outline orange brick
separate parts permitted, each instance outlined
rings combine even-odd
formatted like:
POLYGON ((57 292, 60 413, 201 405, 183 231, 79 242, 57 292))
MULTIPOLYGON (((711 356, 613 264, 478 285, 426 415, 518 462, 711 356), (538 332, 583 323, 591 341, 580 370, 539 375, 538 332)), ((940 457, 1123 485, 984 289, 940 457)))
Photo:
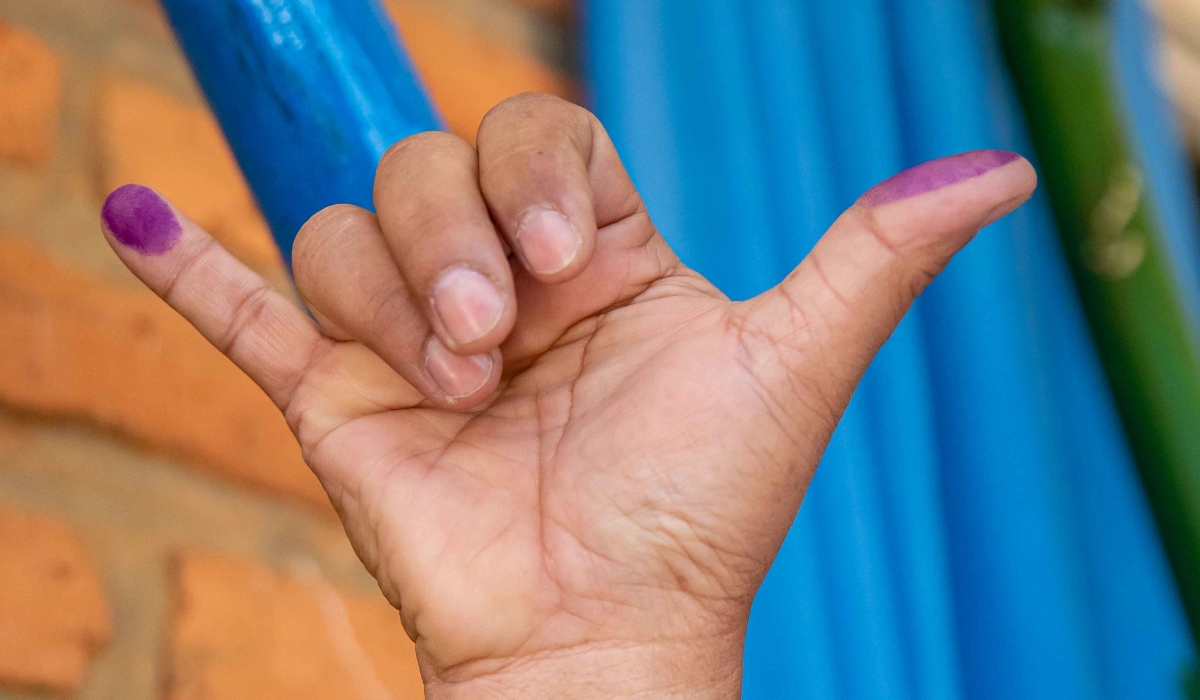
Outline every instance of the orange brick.
POLYGON ((483 118, 492 107, 509 97, 526 92, 541 92, 569 98, 572 92, 569 80, 526 53, 482 36, 436 13, 400 0, 389 0, 388 4, 415 64, 423 77, 432 97, 454 132, 472 141, 483 118))
POLYGON ((62 86, 61 70, 58 57, 34 35, 11 27, 0 21, 0 156, 28 165, 42 164, 52 153, 57 137, 62 86))
POLYGON ((88 658, 108 640, 110 626, 107 607, 99 578, 75 533, 66 525, 57 521, 0 510, 0 684, 65 691, 75 690, 80 686, 88 658))
POLYGON ((258 700, 325 700, 331 698, 389 698, 415 700, 424 697, 413 645, 403 630, 397 612, 380 596, 337 591, 317 575, 281 575, 252 562, 213 555, 185 552, 177 563, 176 617, 171 633, 169 657, 171 678, 169 696, 172 700, 221 700, 247 698, 258 700))
POLYGON ((263 392, 166 305, 149 292, 100 282, 58 265, 42 252, 13 238, 0 238, 0 400, 25 410, 43 414, 82 417, 109 426, 142 441, 182 455, 217 474, 329 508, 321 486, 302 461, 298 446, 280 414, 263 392))
POLYGON ((108 80, 101 91, 97 117, 97 129, 102 151, 100 188, 104 194, 132 181, 157 188, 241 260, 257 269, 270 272, 281 270, 281 259, 266 224, 213 115, 205 108, 186 104, 158 90, 126 79, 115 78, 108 80))

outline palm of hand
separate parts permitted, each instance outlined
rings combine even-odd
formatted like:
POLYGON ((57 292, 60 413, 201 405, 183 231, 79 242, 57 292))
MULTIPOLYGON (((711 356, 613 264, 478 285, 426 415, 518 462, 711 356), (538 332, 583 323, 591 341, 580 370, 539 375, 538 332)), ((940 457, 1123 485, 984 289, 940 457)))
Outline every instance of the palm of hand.
MULTIPOLYGON (((324 477, 358 552, 404 618, 408 630, 442 670, 480 659, 506 659, 623 639, 653 618, 654 629, 636 630, 640 640, 707 634, 745 624, 738 619, 769 566, 807 480, 795 477, 814 468, 819 447, 797 455, 794 426, 790 438, 772 416, 770 402, 753 369, 761 340, 746 331, 740 309, 691 271, 658 280, 628 304, 585 319, 503 384, 487 406, 467 414, 420 404, 359 417, 306 448, 313 468, 324 477), (664 625, 658 611, 683 608, 678 627, 664 625), (792 505, 781 510, 761 506, 771 499, 792 505)), ((832 428, 832 415, 812 424, 814 442, 832 428)), ((355 389, 317 379, 322 391, 334 394, 355 389)), ((343 347, 339 353, 360 354, 357 344, 343 347)))

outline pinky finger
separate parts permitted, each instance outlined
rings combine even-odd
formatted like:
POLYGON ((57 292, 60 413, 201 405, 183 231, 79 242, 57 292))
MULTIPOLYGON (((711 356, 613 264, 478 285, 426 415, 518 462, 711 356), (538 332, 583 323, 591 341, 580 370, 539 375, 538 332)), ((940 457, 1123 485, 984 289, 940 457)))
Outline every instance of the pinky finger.
POLYGON ((211 237, 150 188, 128 184, 109 195, 102 212, 103 231, 113 249, 130 270, 254 380, 281 409, 285 409, 307 368, 332 341, 324 337, 312 320, 229 253, 211 237))

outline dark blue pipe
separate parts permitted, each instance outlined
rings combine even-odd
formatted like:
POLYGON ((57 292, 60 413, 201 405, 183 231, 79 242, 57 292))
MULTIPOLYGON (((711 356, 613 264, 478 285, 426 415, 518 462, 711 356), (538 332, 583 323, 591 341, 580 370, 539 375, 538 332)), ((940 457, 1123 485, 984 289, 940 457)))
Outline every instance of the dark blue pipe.
POLYGON ((414 133, 437 129, 441 125, 387 16, 375 0, 165 0, 163 5, 287 261, 295 235, 309 217, 328 205, 345 202, 372 209, 373 178, 378 161, 388 146, 414 133))

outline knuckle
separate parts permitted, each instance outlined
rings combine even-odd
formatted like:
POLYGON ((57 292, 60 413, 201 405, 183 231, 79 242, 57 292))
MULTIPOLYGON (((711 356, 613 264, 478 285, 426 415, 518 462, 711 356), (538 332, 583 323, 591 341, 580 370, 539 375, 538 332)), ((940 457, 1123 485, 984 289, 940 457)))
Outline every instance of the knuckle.
POLYGON ((411 271, 415 267, 420 267, 420 261, 439 257, 429 255, 433 246, 464 231, 464 220, 459 210, 442 202, 429 202, 423 206, 415 207, 394 219, 390 239, 390 246, 399 263, 411 271))
POLYGON ((371 225, 371 213, 349 204, 335 204, 319 211, 301 226, 292 245, 292 273, 298 290, 303 298, 312 289, 314 280, 318 280, 325 261, 330 256, 330 247, 338 240, 344 240, 344 234, 357 228, 371 225))
POLYGON ((244 337, 249 329, 259 327, 261 319, 265 316, 270 298, 270 291, 268 287, 262 286, 250 292, 239 301, 232 314, 230 322, 215 344, 217 348, 227 355, 234 351, 240 339, 244 337))
POLYGON ((372 329, 387 329, 402 326, 405 318, 407 318, 410 307, 408 300, 403 291, 392 285, 384 285, 368 291, 363 298, 362 308, 364 312, 365 328, 372 329))
MULTIPOLYGON (((851 296, 827 270, 827 264, 821 250, 814 250, 807 261, 808 267, 820 288, 831 303, 819 306, 825 309, 825 313, 832 318, 836 317, 844 317, 853 314, 857 306, 851 296)), ((804 302, 794 299, 789 289, 785 295, 794 309, 798 307, 804 302)))
POLYGON ((381 158, 377 171, 377 181, 398 172, 402 172, 417 163, 422 164, 445 157, 449 154, 458 154, 475 151, 467 142, 455 135, 438 131, 431 131, 416 134, 401 140, 389 147, 381 158))
POLYGON ((557 136, 560 141, 564 135, 577 145, 584 143, 590 145, 594 125, 598 125, 598 120, 586 109, 560 97, 542 93, 524 93, 507 99, 492 108, 484 118, 480 127, 478 141, 481 148, 486 148, 496 141, 511 144, 514 139, 521 141, 551 139, 557 136))
POLYGON ((551 197, 555 202, 572 188, 580 186, 585 176, 581 171, 584 166, 578 165, 579 157, 551 134, 545 138, 510 144, 510 148, 489 153, 487 159, 481 163, 480 181, 484 191, 489 194, 513 192, 523 197, 532 191, 543 197, 551 197))
POLYGON ((549 94, 534 92, 525 92, 505 99, 493 107, 484 117, 483 124, 487 124, 501 118, 509 116, 530 117, 541 111, 565 102, 560 98, 549 94))
POLYGON ((942 250, 935 238, 932 242, 925 237, 908 235, 901 229, 884 225, 870 207, 858 203, 851 211, 855 218, 855 223, 886 256, 900 294, 897 302, 900 309, 907 309, 908 305, 922 293, 942 271, 948 262, 952 251, 942 250))
POLYGON ((294 274, 298 284, 326 253, 331 242, 340 239, 345 232, 369 223, 370 213, 352 205, 344 204, 337 204, 325 208, 309 219, 300 229, 293 244, 292 255, 294 274))
POLYGON ((882 248, 896 258, 904 257, 908 252, 898 239, 894 231, 880 222, 873 209, 860 203, 856 203, 849 211, 854 223, 865 232, 882 248))

